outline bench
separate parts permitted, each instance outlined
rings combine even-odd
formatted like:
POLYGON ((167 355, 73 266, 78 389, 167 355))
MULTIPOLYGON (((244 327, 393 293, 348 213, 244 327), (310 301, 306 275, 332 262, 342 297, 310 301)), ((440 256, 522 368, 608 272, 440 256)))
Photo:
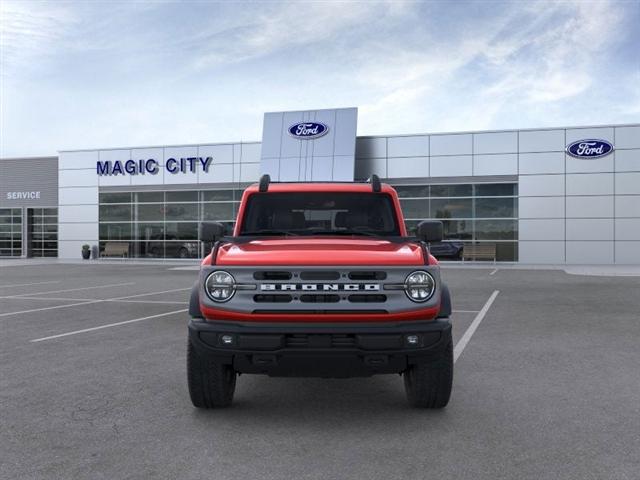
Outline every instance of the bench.
POLYGON ((466 260, 493 260, 494 264, 496 261, 496 244, 465 244, 463 249, 463 253, 462 258, 463 262, 466 260))
POLYGON ((104 251, 101 253, 101 257, 129 257, 129 244, 127 243, 111 242, 106 243, 104 251))

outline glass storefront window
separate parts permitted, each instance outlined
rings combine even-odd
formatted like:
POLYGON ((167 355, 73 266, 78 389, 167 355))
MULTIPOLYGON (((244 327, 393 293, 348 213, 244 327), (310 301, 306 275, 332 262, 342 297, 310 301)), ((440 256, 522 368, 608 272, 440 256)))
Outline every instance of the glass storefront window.
POLYGON ((474 184, 475 196, 517 196, 517 184, 474 184))
POLYGON ((224 203, 202 203, 202 219, 206 221, 212 221, 229 220, 234 218, 234 204, 230 202, 224 203))
POLYGON ((401 200, 400 202, 404 217, 410 219, 421 219, 428 218, 429 214, 429 203, 428 199, 418 199, 414 200, 401 200))
POLYGON ((417 198, 429 196, 429 185, 411 185, 409 186, 398 186, 394 187, 397 193, 400 198, 413 197, 417 197, 417 198))
POLYGON ((200 243, 198 239, 198 222, 204 220, 226 221, 232 224, 235 216, 235 190, 226 190, 205 191, 189 190, 184 191, 111 193, 100 195, 101 204, 99 208, 100 216, 99 222, 100 250, 103 252, 108 242, 129 243, 129 255, 135 257, 187 257, 196 258, 200 256, 200 243), (201 199, 206 199, 209 203, 202 203, 201 199), (127 204, 118 205, 121 200, 127 204))
MULTIPOLYGON (((235 217, 243 190, 217 189, 164 192, 111 193, 99 195, 101 200, 100 213, 100 245, 103 250, 106 242, 130 241, 130 255, 141 257, 198 257, 200 245, 198 238, 198 221, 219 221, 228 225, 227 233, 232 234, 235 217), (127 205, 114 205, 117 200, 126 200, 127 205)), ((517 260, 517 183, 501 183, 479 184, 417 185, 400 185, 395 187, 400 197, 409 235, 415 234, 415 227, 420 220, 435 219, 443 221, 444 239, 450 241, 490 243, 497 245, 498 259, 504 261, 517 260)), ((4 222, 0 212, 0 225, 4 222)))
POLYGON ((431 199, 431 218, 441 219, 452 218, 473 218, 472 209, 472 199, 442 199, 438 198, 436 199, 431 199))
POLYGON ((31 208, 27 210, 28 220, 27 226, 28 238, 28 255, 32 257, 56 257, 58 253, 58 208, 31 208))
POLYGON ((22 209, 14 209, 4 208, 0 210, 0 257, 18 257, 22 255, 22 209))
POLYGON ((132 193, 100 193, 99 198, 99 203, 131 203, 132 193))
POLYGON ((517 218, 517 199, 513 197, 506 197, 504 198, 479 198, 475 200, 475 218, 517 218))
POLYGON ((475 240, 513 240, 517 239, 517 220, 475 220, 475 240))
POLYGON ((482 243, 496 245, 497 261, 516 261, 518 252, 517 245, 518 234, 517 213, 518 202, 517 198, 518 186, 514 183, 472 184, 422 185, 405 185, 395 186, 401 199, 401 203, 406 219, 406 226, 409 235, 414 235, 417 224, 420 220, 435 219, 443 221, 444 240, 466 244, 482 243))
POLYGON ((473 237, 473 220, 443 220, 443 238, 449 240, 471 240, 473 237))
POLYGON ((167 222, 166 224, 166 229, 165 240, 198 240, 198 222, 191 223, 187 222, 175 222, 171 223, 167 222))
POLYGON ((135 194, 136 202, 143 203, 164 203, 164 192, 139 192, 135 194))
POLYGON ((167 221, 172 220, 183 220, 181 221, 190 220, 198 220, 198 203, 192 204, 167 204, 165 208, 166 212, 165 218, 167 221))
POLYGON ((142 241, 164 241, 165 223, 138 223, 136 233, 136 239, 142 241))
POLYGON ((132 223, 101 223, 99 229, 99 236, 100 240, 128 240, 132 239, 132 223))
POLYGON ((209 201, 234 201, 234 190, 213 190, 211 191, 202 191, 202 200, 206 202, 209 201))
POLYGON ((151 221, 163 221, 165 213, 165 208, 164 204, 139 204, 135 206, 135 219, 133 220, 146 222, 151 221))
POLYGON ((120 205, 116 204, 114 205, 109 204, 105 205, 100 205, 99 210, 99 217, 100 221, 131 221, 132 215, 132 210, 131 205, 120 205))
POLYGON ((166 202, 198 202, 198 191, 177 191, 175 192, 166 192, 166 202))
POLYGON ((431 185, 430 187, 431 197, 470 197, 473 195, 472 190, 472 184, 462 184, 458 185, 452 184, 454 185, 431 185))

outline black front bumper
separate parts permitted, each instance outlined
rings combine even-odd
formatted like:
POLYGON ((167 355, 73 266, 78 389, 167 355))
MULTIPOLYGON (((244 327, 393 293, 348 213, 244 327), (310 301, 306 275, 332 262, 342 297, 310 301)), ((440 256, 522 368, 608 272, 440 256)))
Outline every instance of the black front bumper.
POLYGON ((339 377, 367 376, 382 373, 399 373, 418 361, 428 361, 439 357, 451 341, 451 325, 448 319, 381 324, 341 324, 243 323, 192 319, 189 323, 189 337, 198 354, 214 361, 233 365, 235 370, 241 373, 258 373, 272 376, 339 377), (418 340, 414 344, 409 340, 418 340))

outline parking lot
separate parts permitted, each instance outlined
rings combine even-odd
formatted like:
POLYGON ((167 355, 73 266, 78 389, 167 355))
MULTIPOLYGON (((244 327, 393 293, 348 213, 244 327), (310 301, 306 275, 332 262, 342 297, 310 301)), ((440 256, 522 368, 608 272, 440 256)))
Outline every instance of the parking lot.
POLYGON ((0 268, 0 478, 182 479, 431 478, 484 479, 636 479, 640 468, 640 277, 570 275, 561 270, 533 270, 445 267, 444 276, 450 286, 454 303, 453 328, 456 359, 452 400, 442 411, 413 410, 406 404, 401 377, 395 375, 346 380, 286 379, 247 375, 239 377, 234 405, 227 410, 201 411, 192 408, 187 391, 185 365, 188 292, 197 272, 173 269, 173 265, 7 263, 0 268))

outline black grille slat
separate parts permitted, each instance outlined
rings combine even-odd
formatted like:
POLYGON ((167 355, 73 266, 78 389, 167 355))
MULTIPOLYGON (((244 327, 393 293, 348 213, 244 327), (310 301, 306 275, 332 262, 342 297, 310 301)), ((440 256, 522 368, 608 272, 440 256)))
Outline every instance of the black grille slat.
POLYGON ((287 271, 257 271, 253 273, 254 280, 290 280, 292 277, 292 273, 287 271))
POLYGON ((302 271, 300 274, 300 278, 303 280, 338 280, 340 277, 340 272, 336 271, 325 271, 320 270, 316 271, 302 271))
POLYGON ((383 271, 351 271, 348 275, 349 279, 358 281, 377 280, 385 280, 387 277, 387 273, 383 271))
POLYGON ((356 303, 381 303, 386 302, 387 298, 386 295, 374 294, 354 294, 348 296, 349 302, 356 303))
POLYGON ((254 296, 254 302, 259 303, 287 303, 291 302, 293 298, 291 295, 273 294, 260 294, 254 296))
POLYGON ((300 296, 300 301, 304 303, 336 303, 340 301, 340 296, 335 294, 304 294, 300 296))

